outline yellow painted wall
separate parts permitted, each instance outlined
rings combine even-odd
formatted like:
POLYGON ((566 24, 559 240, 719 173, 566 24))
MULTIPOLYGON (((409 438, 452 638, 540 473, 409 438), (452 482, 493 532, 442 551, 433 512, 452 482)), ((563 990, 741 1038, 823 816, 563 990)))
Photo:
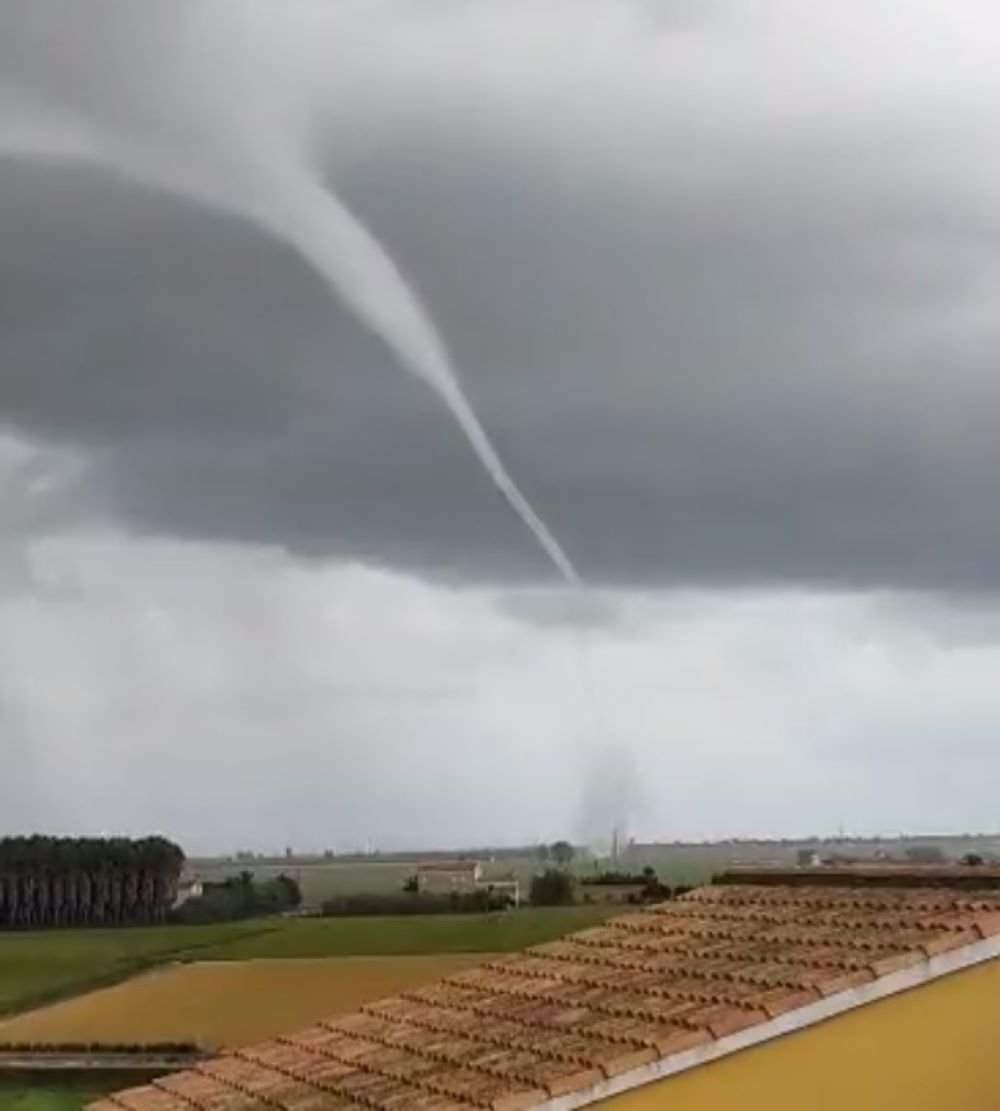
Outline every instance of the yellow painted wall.
POLYGON ((1000 1111, 1000 959, 843 1014, 828 1021, 604 1101, 600 1111, 787 1111, 1000 1111))

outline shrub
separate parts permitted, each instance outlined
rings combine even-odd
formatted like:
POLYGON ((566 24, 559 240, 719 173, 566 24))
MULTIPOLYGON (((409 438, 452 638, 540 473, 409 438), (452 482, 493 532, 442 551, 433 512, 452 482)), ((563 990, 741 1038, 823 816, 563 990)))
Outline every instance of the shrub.
MULTIPOLYGON (((648 866, 639 873, 633 873, 610 870, 594 875, 582 878, 580 882, 585 886, 631 886, 642 887, 643 891, 629 896, 629 903, 661 901, 671 898, 672 892, 669 886, 661 884, 654 869, 648 866)), ((585 901, 589 898, 585 895, 585 901)))
POLYGON ((550 868, 532 878, 529 899, 534 906, 555 906, 572 904, 575 900, 575 882, 572 876, 566 871, 550 868))
POLYGON ((178 1055, 193 1054, 201 1052, 199 1045, 192 1041, 165 1041, 144 1043, 140 1042, 102 1042, 98 1041, 84 1042, 66 1041, 68 1042, 0 1042, 0 1053, 21 1054, 64 1054, 77 1053, 81 1054, 102 1053, 149 1055, 178 1055))
POLYGON ((947 862, 945 855, 941 847, 930 845, 914 845, 905 849, 905 856, 908 861, 915 864, 939 864, 947 862))
POLYGON ((230 877, 220 883, 206 884, 202 895, 189 899, 171 914, 171 921, 187 924, 205 924, 278 913, 295 908, 301 904, 302 897, 299 884, 295 879, 284 874, 258 884, 254 882, 252 873, 244 871, 238 876, 230 877))
POLYGON ((389 894, 362 894, 338 896, 324 901, 321 908, 321 915, 332 917, 422 915, 468 913, 483 913, 505 909, 511 905, 510 897, 484 888, 470 892, 457 892, 446 894, 411 893, 389 894))
POLYGON ((657 881, 656 872, 649 867, 638 873, 633 873, 610 870, 594 875, 585 876, 579 881, 584 885, 600 886, 605 885, 642 885, 646 886, 657 881))
POLYGON ((549 851, 551 857, 560 868, 567 868, 572 862, 575 855, 575 849, 567 840, 559 840, 552 844, 549 851))

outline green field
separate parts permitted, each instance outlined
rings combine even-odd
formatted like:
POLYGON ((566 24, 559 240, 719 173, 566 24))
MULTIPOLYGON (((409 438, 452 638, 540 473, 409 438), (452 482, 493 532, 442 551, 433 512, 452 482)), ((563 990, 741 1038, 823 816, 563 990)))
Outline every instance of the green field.
MULTIPOLYGON (((294 858, 290 860, 273 859, 242 862, 203 859, 190 861, 189 867, 204 881, 217 882, 246 870, 252 872, 256 880, 265 881, 283 873, 293 876, 300 884, 305 908, 316 909, 327 899, 344 895, 398 893, 417 867, 414 860, 334 860, 294 858)), ((647 865, 655 867, 662 882, 672 885, 681 884, 693 885, 706 882, 714 872, 727 866, 734 858, 734 851, 714 846, 690 847, 657 846, 653 849, 640 848, 626 853, 615 866, 605 859, 580 855, 571 869, 580 877, 608 867, 640 868, 647 865)), ((529 854, 513 854, 495 858, 480 857, 486 879, 513 875, 520 881, 523 897, 527 897, 531 879, 541 868, 540 860, 529 854)), ((794 851, 786 853, 789 864, 794 862, 794 851)))
MULTIPOLYGON (((317 910, 324 901, 333 897, 358 894, 399 894, 406 880, 414 873, 416 865, 411 861, 388 860, 384 861, 336 861, 310 860, 233 862, 196 860, 190 862, 190 867, 202 879, 209 882, 217 882, 246 870, 252 872, 256 880, 265 881, 283 873, 292 876, 299 882, 303 896, 303 906, 317 910)), ((537 861, 524 857, 514 857, 490 864, 485 862, 484 872, 487 877, 514 874, 520 881, 526 898, 532 875, 538 870, 537 861)))
POLYGON ((206 926, 178 926, 123 928, 112 930, 60 930, 0 934, 0 1014, 8 1014, 120 980, 148 968, 173 961, 208 960, 247 960, 259 957, 307 957, 460 953, 509 951, 552 938, 608 917, 607 907, 574 907, 566 908, 524 908, 515 912, 385 918, 325 918, 265 919, 206 926))
POLYGON ((0 1015, 14 1012, 106 983, 110 983, 147 968, 173 960, 193 959, 206 947, 216 948, 275 926, 271 923, 257 921, 208 926, 173 926, 84 930, 68 929, 33 932, 0 932, 0 1015))
POLYGON ((373 918, 306 918, 282 920, 275 929, 239 939, 231 939, 200 952, 199 959, 234 960, 303 957, 430 954, 516 951, 606 919, 613 909, 591 905, 560 908, 531 908, 488 914, 434 915, 373 918))
MULTIPOLYGON (((293 857, 238 861, 218 859, 191 859, 188 867, 202 879, 214 883, 248 870, 261 882, 283 873, 293 876, 300 884, 305 908, 316 909, 328 898, 347 895, 399 893, 405 880, 415 872, 418 859, 293 857)), ((772 863, 795 864, 798 842, 746 842, 638 845, 627 847, 616 862, 579 850, 571 869, 579 878, 609 868, 638 871, 650 865, 664 884, 695 886, 708 882, 713 874, 737 863, 772 863)), ((486 879, 513 875, 521 882, 522 894, 526 899, 532 878, 544 865, 530 852, 499 852, 493 857, 487 852, 465 854, 481 861, 486 879)))
POLYGON ((0 1075, 0 1108, 4 1111, 78 1111, 92 1100, 125 1087, 143 1083, 147 1080, 140 1072, 105 1073, 98 1076, 77 1074, 55 1077, 42 1073, 16 1077, 0 1075))

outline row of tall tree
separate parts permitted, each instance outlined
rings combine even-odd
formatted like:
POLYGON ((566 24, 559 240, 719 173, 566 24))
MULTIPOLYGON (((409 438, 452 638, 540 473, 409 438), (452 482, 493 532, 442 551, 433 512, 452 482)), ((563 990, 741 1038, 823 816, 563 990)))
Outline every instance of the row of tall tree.
POLYGON ((119 838, 61 838, 38 836, 0 838, 0 929, 20 929, 61 926, 140 924, 163 921, 174 902, 185 856, 179 846, 158 835, 139 839, 119 838))
POLYGON ((544 865, 551 861, 559 868, 568 868, 575 856, 575 850, 572 844, 565 840, 557 840, 550 845, 543 843, 536 846, 536 858, 544 865))

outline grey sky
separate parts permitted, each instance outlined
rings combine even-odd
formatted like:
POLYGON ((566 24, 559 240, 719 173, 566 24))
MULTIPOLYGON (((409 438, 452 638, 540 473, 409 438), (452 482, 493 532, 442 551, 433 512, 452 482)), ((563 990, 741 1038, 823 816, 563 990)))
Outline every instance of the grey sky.
POLYGON ((646 833, 806 829, 852 821, 867 828, 991 822, 974 786, 942 800, 949 769, 997 765, 989 740, 1000 718, 992 693, 1000 539, 993 489, 998 468, 998 175, 991 155, 1000 98, 1000 22, 989 4, 848 4, 826 11, 779 0, 758 5, 542 0, 516 2, 146 3, 105 0, 11 0, 0 9, 0 406, 5 489, 0 498, 0 651, 17 659, 0 681, 0 729, 15 756, 16 824, 88 823, 96 805, 111 824, 159 820, 207 845, 362 837, 440 839, 535 836, 621 809, 646 833), (290 250, 239 218, 106 169, 124 147, 166 150, 177 172, 241 190, 245 167, 292 152, 316 165, 410 277, 449 345, 473 403, 517 481, 601 596, 568 602, 524 529, 494 490, 435 395, 410 377, 290 250), (575 663, 582 628, 596 673, 597 720, 580 718, 575 663), (519 803, 493 819, 460 798, 502 781, 519 803), (765 760, 780 767, 754 804, 728 792, 765 760), (609 746, 620 754, 617 797, 594 800, 609 746), (95 770, 111 753, 124 761, 130 792, 95 770), (233 795, 211 816, 202 811, 230 772, 233 795), (293 751, 298 769, 280 772, 274 751, 293 751), (68 749, 93 773, 63 773, 68 749), (400 606, 427 621, 401 630, 400 606))

